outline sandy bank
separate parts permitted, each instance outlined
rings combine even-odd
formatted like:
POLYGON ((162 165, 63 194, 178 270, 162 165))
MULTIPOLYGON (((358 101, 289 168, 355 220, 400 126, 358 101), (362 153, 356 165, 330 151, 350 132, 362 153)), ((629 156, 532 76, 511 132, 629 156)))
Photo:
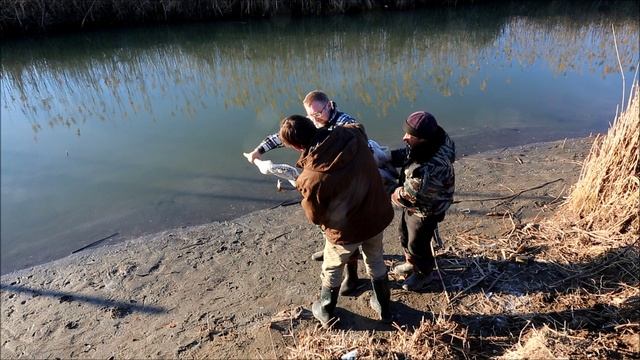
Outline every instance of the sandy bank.
MULTIPOLYGON (((292 339, 287 336, 291 331, 316 325, 306 311, 318 293, 320 264, 309 259, 310 254, 321 247, 322 237, 316 227, 308 224, 299 205, 255 212, 230 221, 172 230, 77 254, 50 263, 1 276, 1 358, 170 358, 181 357, 252 358, 285 356, 292 339), (296 321, 280 321, 283 311, 297 311, 296 321)), ((502 216, 507 210, 517 221, 525 222, 546 217, 578 177, 581 161, 589 150, 591 138, 528 145, 488 152, 463 158, 455 163, 457 182, 456 201, 439 229, 447 244, 437 255, 444 258, 456 245, 456 234, 478 233, 487 238, 498 236, 513 225, 513 218, 502 216)), ((416 326, 425 312, 434 311, 441 303, 441 286, 437 283, 421 294, 405 292, 394 282, 392 293, 393 307, 398 325, 416 326)), ((392 330, 373 321, 373 311, 368 308, 369 286, 363 282, 361 295, 339 299, 340 327, 360 331, 373 329, 386 331, 392 330)), ((385 251, 389 265, 401 259, 396 220, 385 232, 385 251)), ((460 286, 453 271, 443 281, 448 287, 460 286)))

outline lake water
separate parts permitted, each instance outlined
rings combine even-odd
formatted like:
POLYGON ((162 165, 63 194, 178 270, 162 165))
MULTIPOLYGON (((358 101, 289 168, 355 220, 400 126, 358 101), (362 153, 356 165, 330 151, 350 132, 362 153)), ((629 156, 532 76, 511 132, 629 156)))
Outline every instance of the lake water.
MULTIPOLYGON (((622 84, 611 27, 615 27, 627 91, 639 60, 637 2, 624 2, 613 8, 584 3, 551 2, 545 5, 505 4, 304 19, 277 18, 269 20, 130 29, 7 41, 1 45, 1 273, 52 260, 113 233, 112 242, 163 229, 228 219, 297 198, 294 192, 276 192, 275 179, 260 174, 241 154, 275 131, 282 116, 303 112, 301 98, 316 87, 324 90, 346 111, 364 123, 370 137, 393 147, 401 145, 401 123, 413 110, 430 110, 456 141, 459 156, 493 148, 586 135, 606 130, 622 97, 622 84)), ((293 163, 297 155, 289 150, 274 150, 264 158, 293 163)))

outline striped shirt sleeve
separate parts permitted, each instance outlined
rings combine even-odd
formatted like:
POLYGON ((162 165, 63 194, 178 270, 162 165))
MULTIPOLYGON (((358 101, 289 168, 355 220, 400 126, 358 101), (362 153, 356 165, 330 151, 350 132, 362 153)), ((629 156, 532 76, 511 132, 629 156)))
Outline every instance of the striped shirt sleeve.
POLYGON ((274 134, 267 136, 257 147, 259 154, 263 154, 273 149, 283 147, 283 145, 278 133, 274 133, 274 134))

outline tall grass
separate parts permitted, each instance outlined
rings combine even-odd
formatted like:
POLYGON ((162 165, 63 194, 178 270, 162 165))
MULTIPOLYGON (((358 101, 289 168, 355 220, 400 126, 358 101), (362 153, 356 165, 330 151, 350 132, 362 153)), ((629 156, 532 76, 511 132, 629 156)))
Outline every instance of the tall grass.
MULTIPOLYGON (((583 166, 582 172, 567 201, 545 223, 529 224, 510 234, 507 242, 497 245, 536 248, 543 250, 535 257, 548 273, 539 272, 537 280, 530 282, 525 270, 514 274, 525 286, 534 285, 527 292, 513 295, 487 291, 499 280, 499 276, 477 296, 469 295, 473 308, 451 301, 447 305, 449 314, 439 313, 431 319, 423 319, 415 330, 398 328, 388 334, 372 332, 358 333, 342 330, 303 330, 292 334, 295 338, 294 346, 289 348, 289 358, 313 359, 336 358, 355 350, 359 359, 424 359, 485 357, 507 359, 584 358, 596 355, 600 358, 623 358, 636 356, 640 350, 638 317, 640 302, 638 243, 640 228, 638 210, 640 204, 639 157, 640 124, 639 119, 640 101, 636 83, 628 107, 617 117, 606 135, 597 138, 583 166), (530 312, 514 312, 514 299, 523 302, 530 312), (559 281, 551 283, 551 274, 556 271, 565 272, 559 281), (483 333, 484 326, 490 327, 497 323, 491 319, 499 319, 502 324, 483 333), (539 282, 543 277, 546 286, 541 289, 539 282)), ((535 263, 521 268, 538 274, 535 263)), ((473 251, 482 252, 485 248, 477 247, 473 251)))
POLYGON ((586 160, 579 179, 566 205, 566 210, 573 213, 578 217, 575 222, 585 230, 591 231, 595 230, 604 231, 608 234, 630 235, 637 238, 639 234, 640 224, 638 216, 640 183, 639 175, 640 171, 639 153, 640 131, 640 125, 638 107, 638 94, 636 90, 630 101, 630 106, 621 116, 616 119, 606 135, 598 137, 586 160))
POLYGON ((54 30, 77 30, 95 27, 125 25, 148 23, 164 23, 207 20, 221 18, 267 17, 279 14, 310 15, 321 15, 361 11, 376 8, 409 8, 427 4, 452 4, 470 2, 479 2, 479 0, 396 0, 392 1, 370 0, 329 0, 325 1, 303 0, 140 0, 0 0, 0 30, 3 36, 29 33, 46 32, 54 30))

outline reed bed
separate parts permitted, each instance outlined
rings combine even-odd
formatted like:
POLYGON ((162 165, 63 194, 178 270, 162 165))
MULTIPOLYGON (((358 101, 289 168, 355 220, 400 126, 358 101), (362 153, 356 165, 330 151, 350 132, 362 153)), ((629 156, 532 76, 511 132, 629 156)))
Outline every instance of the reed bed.
POLYGON ((636 83, 626 109, 616 118, 606 135, 597 137, 583 165, 579 179, 564 202, 557 198, 555 212, 542 221, 521 223, 517 215, 507 209, 501 214, 508 225, 501 237, 489 239, 481 233, 464 232, 456 235, 455 245, 437 258, 441 284, 430 299, 433 311, 414 329, 397 328, 387 333, 359 333, 342 330, 305 330, 293 334, 296 344, 289 350, 292 358, 339 358, 350 351, 358 349, 357 359, 379 358, 394 359, 466 358, 484 357, 510 359, 567 358, 635 358, 640 352, 640 258, 638 211, 639 207, 639 98, 636 83))
POLYGON ((395 325, 396 332, 391 336, 383 333, 367 332, 359 333, 351 331, 326 331, 320 328, 306 329, 296 336, 300 339, 296 347, 291 348, 288 358, 293 359, 331 359, 352 356, 353 359, 396 359, 413 358, 417 359, 440 358, 450 358, 454 355, 452 348, 460 348, 467 346, 465 330, 451 320, 441 317, 432 321, 423 321, 419 328, 411 331, 395 325))
POLYGON ((640 182, 638 175, 640 171, 640 167, 638 150, 640 139, 640 127, 638 113, 638 98, 636 90, 635 97, 631 98, 628 110, 616 120, 605 137, 598 137, 587 159, 581 173, 580 178, 564 208, 563 213, 577 215, 574 227, 589 231, 604 231, 607 235, 624 237, 628 234, 636 233, 639 226, 638 211, 638 193, 640 182))
POLYGON ((554 288, 569 287, 581 290, 577 299, 572 299, 572 306, 578 301, 592 300, 596 295, 602 295, 593 306, 585 311, 589 318, 594 319, 601 327, 590 332, 571 330, 556 331, 548 327, 534 333, 527 342, 506 355, 517 358, 532 357, 537 353, 526 347, 529 342, 540 345, 542 352, 550 351, 554 357, 571 355, 576 352, 592 353, 600 357, 607 357, 613 354, 624 357, 636 357, 640 351, 640 251, 640 220, 638 214, 640 207, 640 126, 638 85, 637 81, 632 88, 626 110, 616 117, 607 134, 597 137, 585 161, 578 181, 574 186, 569 197, 552 219, 521 233, 524 238, 531 239, 534 246, 545 246, 544 257, 562 266, 565 276, 551 284, 554 288), (627 343, 628 347, 620 347, 619 343, 627 343))
POLYGON ((0 0, 0 29, 2 35, 47 32, 55 30, 78 30, 97 27, 184 22, 228 18, 268 17, 280 14, 309 15, 324 15, 362 11, 378 8, 406 9, 428 4, 446 5, 479 1, 441 0, 402 0, 390 1, 368 0, 333 0, 323 1, 301 0, 218 0, 210 1, 188 0, 159 0, 155 1, 135 0, 100 0, 96 1, 76 0, 0 0))

